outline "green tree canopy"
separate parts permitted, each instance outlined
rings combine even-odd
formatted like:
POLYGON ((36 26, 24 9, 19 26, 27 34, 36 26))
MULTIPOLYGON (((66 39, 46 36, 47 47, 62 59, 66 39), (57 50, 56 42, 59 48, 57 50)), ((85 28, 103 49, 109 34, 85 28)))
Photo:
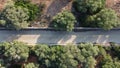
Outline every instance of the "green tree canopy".
POLYGON ((9 43, 4 43, 0 44, 0 52, 1 50, 0 54, 2 54, 7 58, 5 60, 9 61, 8 62, 12 61, 17 62, 22 61, 26 61, 29 55, 29 49, 26 45, 26 44, 19 42, 13 42, 9 43))
POLYGON ((99 54, 99 50, 98 46, 94 46, 94 45, 90 43, 85 43, 87 44, 82 44, 78 45, 78 47, 81 51, 81 53, 84 57, 88 57, 93 56, 94 57, 98 55, 99 54))
POLYGON ((74 16, 71 12, 66 11, 62 11, 64 12, 58 13, 55 17, 54 15, 53 22, 53 26, 58 29, 69 31, 72 31, 73 27, 74 29, 74 24, 76 21, 76 20, 74 16))
MULTIPOLYGON (((78 61, 74 59, 76 58, 79 57, 77 54, 79 54, 78 52, 79 52, 79 49, 75 48, 74 46, 70 46, 70 47, 69 46, 55 46, 51 48, 51 57, 53 60, 52 60, 52 63, 53 65, 52 65, 52 68, 56 68, 57 65, 57 68, 77 68, 77 65, 78 65, 78 61), (70 48, 73 47, 73 48, 70 48), (75 49, 76 49, 76 50, 75 49), (75 51, 74 51, 75 50, 75 51), (74 54, 73 54, 74 53, 74 54), (77 53, 77 54, 76 53, 77 53), (57 62, 56 62, 57 61, 57 62), (55 62, 55 63, 54 63, 55 62)), ((82 59, 81 57, 80 59, 82 59)))
POLYGON ((1 21, 2 25, 3 24, 8 28, 13 28, 18 30, 27 26, 28 26, 28 25, 27 21, 29 17, 28 14, 28 10, 26 8, 11 6, 7 6, 2 12, 0 16, 1 16, 0 19, 5 21, 1 21))
POLYGON ((75 4, 76 6, 75 7, 77 10, 78 11, 81 13, 89 14, 93 14, 100 11, 105 5, 105 1, 107 0, 75 0, 75 4))
POLYGON ((38 62, 41 62, 38 64, 45 66, 45 67, 49 67, 50 65, 50 59, 49 61, 50 54, 49 56, 50 52, 49 54, 50 49, 48 45, 42 44, 38 44, 40 45, 36 45, 33 49, 33 51, 38 58, 38 62))
POLYGON ((102 66, 101 64, 102 68, 119 68, 120 66, 120 61, 116 58, 112 58, 109 54, 104 57, 104 58, 101 62, 102 66))
POLYGON ((39 68, 39 64, 31 63, 27 63, 29 64, 24 64, 24 68, 39 68))
POLYGON ((95 68, 96 62, 95 58, 91 56, 86 58, 85 68, 95 68))
POLYGON ((15 6, 20 6, 20 7, 28 9, 29 14, 28 12, 29 18, 30 22, 31 21, 35 19, 38 13, 40 13, 39 10, 41 11, 41 8, 35 4, 31 3, 30 0, 15 0, 15 6))
MULTIPOLYGON (((68 47, 64 46, 66 47, 62 46, 52 46, 48 47, 47 45, 37 45, 36 47, 35 45, 34 51, 38 58, 41 66, 43 66, 47 68, 77 68, 78 62, 78 61, 74 59, 79 57, 76 55, 79 54, 79 50, 80 49, 76 50, 74 48, 68 47), (76 54, 72 55, 74 54, 72 53, 78 53, 76 54), (72 52, 74 50, 76 51, 74 52, 72 52), (71 48, 71 49, 68 49, 70 48, 71 48), (71 52, 71 50, 72 49, 72 50, 71 52)), ((80 57, 79 59, 81 59, 80 57)))
POLYGON ((105 8, 106 9, 101 10, 97 15, 95 21, 96 19, 95 23, 96 21, 97 26, 106 30, 109 30, 117 26, 118 24, 117 19, 118 21, 117 15, 114 10, 105 8))
POLYGON ((103 9, 99 12, 97 14, 91 15, 83 15, 83 17, 80 17, 81 22, 84 22, 82 24, 83 26, 92 27, 97 27, 101 28, 105 30, 109 30, 116 27, 120 24, 118 21, 118 19, 117 15, 114 10, 106 8, 103 9))

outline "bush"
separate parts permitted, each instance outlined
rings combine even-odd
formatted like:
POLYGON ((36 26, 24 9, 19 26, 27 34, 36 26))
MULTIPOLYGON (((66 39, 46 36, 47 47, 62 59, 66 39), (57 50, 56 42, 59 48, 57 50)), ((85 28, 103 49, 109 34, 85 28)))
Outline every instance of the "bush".
POLYGON ((93 44, 87 43, 86 44, 82 44, 78 45, 78 47, 81 51, 81 53, 84 57, 88 57, 93 56, 94 57, 98 55, 99 54, 99 50, 98 46, 94 46, 93 44))
POLYGON ((95 21, 96 15, 87 15, 85 14, 84 16, 84 14, 79 17, 79 18, 82 26, 85 27, 95 27, 93 28, 97 27, 98 27, 98 26, 95 21))
MULTIPOLYGON (((78 62, 76 59, 79 57, 79 51, 80 53, 79 49, 71 45, 72 46, 67 45, 69 46, 57 46, 51 47, 51 58, 49 58, 53 60, 51 60, 52 66, 52 68, 73 68, 77 68, 78 62), (72 47, 73 47, 73 48, 72 49, 72 47), (76 50, 75 51, 75 49, 76 49, 76 50), (54 62, 55 62, 55 63, 54 64, 54 62), (58 67, 56 67, 56 66, 57 66, 58 67)), ((78 58, 81 59, 83 58, 78 58)))
POLYGON ((96 62, 95 58, 91 56, 87 58, 86 59, 85 67, 83 68, 95 68, 96 62))
POLYGON ((20 7, 28 9, 29 14, 28 12, 29 18, 30 22, 31 21, 35 19, 38 13, 40 13, 39 10, 40 9, 39 6, 36 5, 31 3, 30 0, 15 0, 15 4, 18 8, 19 5, 20 7))
POLYGON ((50 52, 49 54, 50 48, 47 46, 49 45, 39 44, 41 45, 36 45, 33 49, 33 51, 37 57, 38 59, 39 64, 44 66, 49 67, 50 63, 49 59, 50 55, 49 57, 50 52))
POLYGON ((117 60, 119 59, 113 58, 109 55, 106 55, 102 61, 101 60, 102 66, 101 64, 102 68, 119 68, 120 66, 120 61, 117 60))
POLYGON ((52 46, 49 46, 44 44, 40 44, 33 47, 29 49, 27 45, 23 43, 14 41, 15 42, 7 43, 9 42, 1 43, 0 46, 0 68, 93 68, 97 67, 102 68, 119 68, 120 66, 120 62, 118 58, 115 57, 119 57, 120 47, 118 46, 113 46, 108 50, 110 51, 103 49, 107 47, 99 46, 98 48, 97 44, 95 47, 94 45, 90 43, 86 43, 78 45, 69 44, 65 46, 56 45, 52 46), (115 53, 119 55, 117 55, 113 54, 115 53), (31 54, 30 52, 31 49, 31 54), (28 58, 28 61, 25 60, 27 60, 28 58), (29 55, 29 58, 28 57, 29 55), (39 61, 36 61, 37 60, 39 61))
MULTIPOLYGON (((48 47, 47 45, 37 45, 36 47, 35 45, 34 51, 38 58, 39 63, 40 65, 45 67, 48 68, 76 68, 78 64, 77 60, 73 59, 76 58, 80 57, 78 55, 79 55, 79 51, 78 50, 80 49, 76 50, 73 48, 69 47, 64 46, 66 47, 62 46, 52 46, 48 47), (75 50, 75 52, 73 51, 75 50), (74 52, 74 56, 73 54, 74 52)), ((78 58, 80 59, 82 58, 78 58)))
POLYGON ((1 26, 5 26, 6 22, 5 20, 0 20, 0 24, 1 26))
POLYGON ((1 50, 0 54, 2 54, 7 58, 5 60, 9 62, 13 61, 16 62, 22 61, 22 62, 27 60, 27 59, 29 55, 29 49, 26 45, 26 44, 18 42, 12 42, 10 43, 4 43, 0 44, 0 52, 1 50))
POLYGON ((73 27, 74 29, 74 24, 76 21, 75 17, 74 16, 71 12, 65 11, 62 12, 57 14, 53 19, 53 24, 54 28, 68 31, 72 31, 73 27))
POLYGON ((87 14, 91 14, 89 15, 94 14, 100 11, 105 5, 106 0, 75 0, 75 7, 77 10, 79 12, 85 14, 83 13, 87 14))
POLYGON ((114 10, 106 8, 105 9, 105 4, 106 0, 98 0, 100 1, 92 0, 75 0, 75 8, 80 14, 81 12, 80 19, 79 17, 82 26, 89 27, 96 27, 103 28, 105 30, 109 30, 115 27, 119 26, 117 15, 114 10))
POLYGON ((31 63, 27 63, 29 64, 24 64, 24 68, 39 68, 39 64, 31 63))
POLYGON ((84 15, 80 17, 81 22, 84 22, 82 24, 83 26, 92 27, 97 27, 101 28, 105 30, 109 30, 113 28, 118 26, 119 25, 117 15, 114 10, 105 8, 106 9, 103 9, 98 13, 94 15, 84 15))
POLYGON ((120 46, 118 45, 112 45, 110 49, 113 53, 113 55, 120 59, 120 46))
POLYGON ((28 10, 25 8, 17 7, 11 6, 7 6, 3 11, 0 16, 1 16, 0 19, 7 22, 4 22, 4 25, 8 28, 13 28, 17 30, 18 30, 27 26, 28 26, 28 25, 27 21, 29 17, 28 14, 28 10))
POLYGON ((98 27, 102 28, 106 30, 109 30, 117 26, 118 26, 117 17, 117 15, 114 10, 105 8, 106 9, 101 10, 97 15, 95 20, 97 21, 95 21, 98 26, 98 27))

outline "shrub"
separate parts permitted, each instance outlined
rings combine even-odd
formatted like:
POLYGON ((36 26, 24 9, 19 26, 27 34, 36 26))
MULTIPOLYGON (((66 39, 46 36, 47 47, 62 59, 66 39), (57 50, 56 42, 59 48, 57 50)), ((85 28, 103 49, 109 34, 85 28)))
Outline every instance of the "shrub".
POLYGON ((40 45, 36 45, 33 49, 33 51, 37 57, 38 59, 39 64, 44 66, 49 67, 50 63, 49 59, 50 55, 49 57, 50 52, 49 54, 50 48, 47 46, 49 45, 41 44, 40 45))
POLYGON ((85 43, 87 44, 82 44, 78 45, 78 47, 81 51, 81 53, 84 57, 88 57, 93 56, 94 57, 98 55, 99 54, 99 50, 98 46, 94 46, 94 45, 90 43, 85 43))
POLYGON ((119 59, 113 58, 109 55, 106 55, 103 60, 102 62, 101 60, 102 66, 101 64, 102 68, 119 68, 120 66, 120 61, 117 60, 119 59))
MULTIPOLYGON (((77 60, 73 59, 76 58, 77 58, 79 53, 79 50, 76 55, 76 50, 74 53, 73 49, 74 50, 76 49, 69 47, 64 46, 66 47, 62 46, 52 46, 48 47, 47 45, 37 45, 36 47, 35 45, 34 51, 37 56, 41 66, 43 66, 47 68, 76 68, 78 64, 77 60), (74 55, 72 54, 75 53, 74 55)), ((79 59, 81 59, 80 57, 79 59)))
POLYGON ((95 21, 98 26, 98 27, 102 28, 106 30, 109 30, 117 26, 118 24, 117 19, 117 15, 114 10, 105 8, 106 9, 101 10, 97 15, 95 20, 97 21, 95 21))
POLYGON ((102 9, 101 11, 94 15, 84 15, 80 17, 81 22, 84 22, 82 24, 83 26, 92 27, 97 27, 101 28, 105 30, 109 30, 113 28, 118 26, 119 25, 117 15, 114 10, 105 8, 106 9, 102 9))
POLYGON ((44 44, 40 44, 35 46, 32 48, 30 49, 32 50, 31 53, 27 45, 26 44, 19 42, 13 41, 15 42, 9 42, 11 43, 6 42, 4 43, 0 43, 0 68, 93 68, 97 67, 102 68, 119 68, 120 66, 120 62, 118 58, 115 57, 119 57, 120 47, 118 46, 113 46, 109 48, 111 49, 105 50, 106 49, 103 49, 107 47, 99 46, 94 46, 93 44, 89 43, 82 43, 79 45, 77 45, 69 44, 65 46, 53 45, 55 46, 49 46, 44 44), (36 60, 34 62, 33 58, 34 59, 36 60), (29 59, 27 58, 29 55, 29 59), (32 57, 32 60, 29 60, 30 59, 31 59, 32 57), (119 55, 116 55, 117 53, 119 55), (26 61, 27 59, 29 61, 26 61), (114 54, 115 52, 116 54, 114 54), (36 61, 37 60, 39 61, 36 61))
POLYGON ((65 11, 62 12, 57 14, 53 19, 53 24, 54 28, 68 31, 72 31, 73 27, 74 29, 74 24, 76 21, 75 17, 74 16, 71 12, 65 11))
POLYGON ((92 15, 90 14, 94 14, 100 11, 105 5, 105 0, 75 0, 75 8, 76 8, 78 12, 88 14, 92 15))
MULTIPOLYGON (((78 61, 76 60, 79 56, 80 57, 79 54, 79 49, 77 48, 73 45, 69 45, 65 46, 55 46, 51 48, 52 53, 51 51, 52 55, 52 57, 50 57, 55 59, 51 61, 53 62, 57 61, 57 62, 53 64, 54 68, 56 68, 54 65, 58 66, 56 67, 59 68, 76 68, 78 64, 78 61), (73 47, 73 48, 72 49, 72 47, 73 47), (75 49, 76 49, 76 50, 75 51, 75 49)), ((82 58, 78 58, 81 59, 82 59, 82 58)), ((80 61, 80 60, 79 59, 79 61, 80 61)))
POLYGON ((6 60, 9 62, 13 61, 16 62, 22 61, 26 61, 29 55, 29 49, 26 45, 26 44, 19 42, 13 42, 9 43, 4 43, 0 44, 0 52, 1 50, 0 54, 2 54, 6 57, 5 61, 6 60))
POLYGON ((8 28, 13 28, 17 30, 18 30, 27 26, 28 26, 28 25, 27 21, 29 17, 28 14, 28 10, 25 8, 17 7, 11 6, 7 6, 3 11, 0 16, 1 16, 0 19, 6 21, 5 23, 4 21, 4 25, 8 28))
POLYGON ((31 63, 27 63, 29 64, 24 64, 24 68, 39 68, 39 64, 31 63))
POLYGON ((113 53, 113 55, 120 59, 120 46, 118 45, 112 45, 110 49, 113 53))
POLYGON ((20 7, 28 9, 29 14, 28 12, 29 18, 30 22, 31 21, 35 19, 38 13, 40 13, 39 10, 40 9, 39 6, 36 5, 31 3, 30 0, 15 0, 15 4, 18 8, 19 5, 20 7))
POLYGON ((95 58, 91 56, 87 58, 86 59, 85 67, 83 68, 95 68, 96 62, 95 58))
POLYGON ((0 20, 0 24, 1 26, 5 26, 6 22, 5 20, 0 20))
POLYGON ((82 26, 85 27, 98 27, 98 26, 95 21, 96 15, 87 15, 85 14, 84 16, 84 14, 79 17, 79 18, 82 26))

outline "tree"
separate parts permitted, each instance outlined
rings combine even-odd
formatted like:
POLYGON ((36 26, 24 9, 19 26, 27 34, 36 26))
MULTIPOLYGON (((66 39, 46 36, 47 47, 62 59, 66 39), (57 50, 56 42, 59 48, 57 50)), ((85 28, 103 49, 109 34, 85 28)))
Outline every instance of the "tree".
POLYGON ((18 61, 22 62, 20 61, 26 61, 29 55, 29 49, 26 45, 26 44, 19 42, 15 42, 17 41, 9 43, 4 43, 0 44, 0 50, 1 52, 0 53, 4 55, 6 57, 5 61, 6 60, 9 62, 13 61, 16 62, 20 62, 18 61))
POLYGON ((61 46, 52 46, 48 47, 47 45, 38 45, 34 47, 34 51, 37 56, 41 66, 43 66, 47 68, 77 68, 78 62, 78 61, 74 59, 79 56, 76 55, 79 54, 79 48, 77 54, 72 55, 74 54, 73 53, 76 53, 76 51, 75 52, 72 50, 71 52, 70 50, 73 49, 75 50, 74 48, 61 46), (68 48, 72 48, 70 49, 68 48))
POLYGON ((113 58, 109 55, 106 55, 102 61, 101 60, 102 66, 102 68, 119 68, 120 66, 120 61, 117 60, 119 59, 113 58))
POLYGON ((117 15, 114 10, 105 8, 106 9, 101 10, 97 15, 95 20, 97 21, 95 21, 98 26, 98 27, 102 28, 106 30, 109 30, 117 26, 118 26, 117 17, 117 15))
POLYGON ((0 55, 4 55, 5 52, 8 48, 9 50, 10 44, 7 42, 3 42, 5 43, 0 43, 0 55))
POLYGON ((0 16, 1 16, 0 19, 4 21, 2 22, 5 22, 5 26, 8 28, 13 28, 17 30, 18 30, 27 26, 28 26, 28 25, 27 21, 29 17, 28 14, 28 10, 26 8, 11 6, 7 6, 3 11, 0 16))
POLYGON ((86 61, 85 68, 95 68, 96 63, 96 59, 95 61, 94 57, 91 56, 87 58, 86 61))
POLYGON ((93 44, 89 43, 84 43, 86 44, 82 44, 78 45, 79 50, 80 49, 82 57, 83 55, 84 57, 84 61, 82 63, 82 67, 85 68, 94 68, 96 64, 96 62, 95 57, 99 54, 99 50, 98 46, 94 46, 93 44))
MULTIPOLYGON (((51 48, 51 51, 50 54, 51 54, 51 56, 50 59, 53 59, 51 61, 52 64, 51 64, 52 65, 51 68, 77 68, 78 62, 77 60, 75 60, 76 57, 78 57, 77 54, 79 54, 78 52, 80 51, 78 51, 79 49, 78 50, 75 50, 74 48, 71 48, 71 46, 69 47, 69 46, 55 46, 51 48), (75 55, 75 53, 78 53, 75 55), (73 50, 75 50, 75 52, 73 50), (78 51, 78 52, 76 52, 76 51, 78 51), (70 51, 71 50, 71 51, 70 51), (73 52, 72 52, 73 51, 73 52), (74 54, 74 55, 73 55, 74 54)), ((73 47, 75 47, 73 46, 73 47)))
POLYGON ((36 45, 33 49, 33 53, 34 52, 38 59, 39 64, 42 66, 49 67, 50 65, 50 60, 49 59, 50 55, 49 57, 50 52, 49 54, 50 48, 49 49, 48 45, 42 44, 38 44, 40 45, 36 45))
POLYGON ((111 48, 110 46, 109 51, 112 51, 113 55, 117 57, 119 60, 120 58, 120 46, 113 43, 111 43, 111 48))
POLYGON ((71 12, 65 11, 62 12, 57 14, 53 19, 53 27, 59 29, 68 31, 72 31, 73 27, 74 29, 74 24, 76 21, 75 17, 74 16, 71 12))
POLYGON ((81 22, 85 22, 81 24, 84 26, 91 27, 97 27, 101 28, 105 30, 109 30, 113 28, 118 26, 120 23, 118 23, 118 20, 117 15, 114 10, 106 8, 104 9, 103 9, 99 12, 97 14, 91 15, 83 15, 83 19, 81 16, 80 18, 81 22))
POLYGON ((6 22, 5 20, 0 20, 0 24, 1 26, 5 26, 6 22))
POLYGON ((95 0, 75 0, 75 7, 77 10, 79 12, 85 14, 83 13, 87 14, 91 14, 89 15, 94 14, 98 12, 105 6, 105 2, 107 1, 103 0, 97 0, 99 1, 95 0))
POLYGON ((98 27, 96 23, 95 22, 96 15, 90 15, 84 14, 80 16, 79 15, 79 19, 80 21, 82 26, 85 27, 98 27))
POLYGON ((38 13, 40 13, 39 10, 39 8, 41 12, 41 8, 40 8, 36 5, 31 3, 30 0, 15 0, 15 6, 19 6, 23 8, 27 8, 29 13, 28 12, 29 18, 30 22, 31 21, 35 19, 38 13))
POLYGON ((87 44, 82 44, 78 45, 78 47, 81 51, 81 53, 84 57, 88 57, 93 56, 94 57, 98 55, 99 54, 99 50, 98 46, 94 46, 94 45, 90 43, 85 43, 87 44))
POLYGON ((29 64, 24 64, 24 68, 39 68, 39 64, 31 63, 27 63, 29 64))

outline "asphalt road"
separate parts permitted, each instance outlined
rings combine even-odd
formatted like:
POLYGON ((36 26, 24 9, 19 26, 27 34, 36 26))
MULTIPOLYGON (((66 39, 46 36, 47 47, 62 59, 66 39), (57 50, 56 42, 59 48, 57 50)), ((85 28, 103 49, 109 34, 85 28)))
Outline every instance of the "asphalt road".
POLYGON ((27 43, 30 45, 33 45, 41 43, 44 44, 58 44, 62 45, 72 43, 77 44, 75 43, 86 42, 90 42, 94 43, 94 42, 98 43, 105 44, 108 42, 113 42, 120 43, 120 30, 108 31, 93 31, 77 32, 72 32, 56 31, 50 31, 34 30, 28 30, 16 31, 10 30, 12 31, 8 30, 10 31, 6 30, 0 30, 0 42, 4 42, 6 41, 10 42, 14 40, 15 40, 27 43))

